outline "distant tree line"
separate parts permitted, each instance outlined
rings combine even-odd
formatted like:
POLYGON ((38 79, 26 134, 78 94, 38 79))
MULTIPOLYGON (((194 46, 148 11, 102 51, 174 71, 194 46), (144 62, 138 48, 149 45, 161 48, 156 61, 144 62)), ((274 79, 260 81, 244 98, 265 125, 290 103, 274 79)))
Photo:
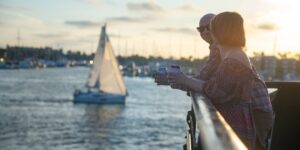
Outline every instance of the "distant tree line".
MULTIPOLYGON (((88 54, 77 51, 73 51, 69 50, 65 52, 63 49, 54 49, 50 47, 41 47, 37 48, 33 47, 27 47, 9 46, 3 49, 0 48, 0 56, 1 60, 8 62, 18 62, 28 58, 36 60, 38 59, 43 60, 57 61, 62 59, 74 61, 86 61, 93 60, 95 54, 88 54)), ((259 72, 266 72, 268 75, 273 69, 274 73, 273 77, 280 79, 287 73, 293 73, 298 76, 300 76, 300 54, 291 55, 291 53, 279 53, 274 56, 265 56, 264 52, 255 52, 253 58, 251 58, 255 66, 259 72)), ((147 57, 136 55, 130 56, 117 56, 117 60, 118 60, 120 64, 125 66, 133 62, 138 66, 143 66, 153 63, 157 62, 162 63, 166 62, 170 64, 177 64, 183 67, 188 68, 195 68, 200 69, 203 64, 207 59, 207 57, 200 59, 193 59, 192 57, 186 58, 175 59, 171 57, 170 58, 156 57, 151 56, 147 57)))
POLYGON ((74 60, 78 61, 79 60, 92 60, 94 56, 94 54, 87 55, 87 54, 79 52, 70 51, 70 50, 65 53, 62 49, 54 49, 50 47, 42 47, 38 48, 30 47, 7 46, 5 49, 1 49, 0 56, 1 57, 5 59, 5 61, 10 62, 14 62, 21 61, 28 58, 33 59, 49 60, 53 61, 57 61, 63 59, 74 60))
POLYGON ((172 64, 177 64, 181 66, 191 67, 194 68, 194 67, 196 68, 200 66, 204 63, 207 58, 208 57, 206 57, 202 59, 192 59, 192 57, 186 58, 175 59, 171 57, 170 58, 156 57, 152 57, 154 56, 146 57, 137 55, 133 55, 131 56, 117 56, 117 58, 120 64, 125 65, 126 65, 129 63, 134 62, 136 65, 141 66, 147 65, 151 62, 168 62, 172 64))

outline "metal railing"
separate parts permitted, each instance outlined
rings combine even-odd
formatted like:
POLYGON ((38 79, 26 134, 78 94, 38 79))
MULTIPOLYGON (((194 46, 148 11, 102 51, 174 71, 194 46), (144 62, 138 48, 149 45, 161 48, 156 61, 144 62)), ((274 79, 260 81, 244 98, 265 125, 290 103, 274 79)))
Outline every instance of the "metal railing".
POLYGON ((191 149, 208 150, 240 150, 247 149, 232 129, 212 104, 209 99, 206 98, 201 95, 196 93, 190 92, 190 95, 192 99, 192 110, 188 112, 187 119, 188 128, 187 133, 187 137, 186 135, 187 142, 184 146, 184 149, 191 150, 191 149))
MULTIPOLYGON (((227 150, 240 150, 247 149, 245 146, 233 130, 227 123, 221 115, 216 109, 208 98, 202 96, 202 95, 192 92, 188 92, 192 99, 192 107, 190 111, 188 111, 187 118, 187 128, 186 143, 183 147, 183 149, 192 150, 227 150)), ((269 93, 272 100, 274 102, 280 98, 280 95, 283 89, 290 88, 292 87, 275 82, 266 82, 267 86, 273 89, 269 89, 269 93)), ((295 84, 295 82, 291 82, 293 88, 297 88, 299 85, 299 96, 300 92, 300 82, 295 84)), ((276 135, 276 129, 273 130, 272 138, 276 135)), ((271 147, 275 147, 271 143, 271 147)))

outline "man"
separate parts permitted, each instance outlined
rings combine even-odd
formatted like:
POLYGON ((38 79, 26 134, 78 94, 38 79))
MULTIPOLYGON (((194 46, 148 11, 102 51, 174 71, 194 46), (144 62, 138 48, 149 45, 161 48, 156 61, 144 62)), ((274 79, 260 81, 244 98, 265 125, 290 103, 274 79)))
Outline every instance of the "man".
POLYGON ((217 68, 221 60, 220 55, 219 49, 213 43, 212 37, 211 37, 209 25, 210 26, 211 19, 216 15, 212 14, 206 14, 201 18, 199 23, 199 27, 197 27, 198 32, 199 32, 202 39, 208 43, 209 43, 209 51, 210 49, 209 57, 203 68, 201 70, 199 74, 199 75, 196 76, 196 78, 204 80, 208 80, 209 78, 217 68))
MULTIPOLYGON (((220 62, 220 55, 219 51, 217 47, 213 45, 213 41, 211 37, 209 28, 210 22, 215 15, 210 13, 205 15, 200 19, 199 23, 199 27, 197 27, 197 29, 200 34, 200 35, 204 41, 206 41, 209 45, 210 52, 209 57, 203 68, 201 69, 200 73, 196 76, 194 77, 196 78, 204 80, 208 80, 209 78, 216 69, 220 62)), ((169 85, 167 77, 163 75, 157 74, 155 74, 155 81, 157 84, 158 85, 169 85)), ((171 85, 172 88, 176 89, 180 89, 185 91, 187 90, 186 88, 181 86, 182 85, 171 85)))

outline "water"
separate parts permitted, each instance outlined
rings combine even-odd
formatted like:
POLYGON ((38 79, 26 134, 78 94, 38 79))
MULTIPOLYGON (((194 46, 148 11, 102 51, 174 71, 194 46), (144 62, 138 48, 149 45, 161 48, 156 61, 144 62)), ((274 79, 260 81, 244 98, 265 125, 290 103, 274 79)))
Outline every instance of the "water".
POLYGON ((53 149, 57 150, 72 149, 79 150, 94 149, 109 150, 128 149, 132 150, 139 149, 181 149, 185 141, 186 124, 185 120, 187 111, 190 107, 190 99, 186 96, 184 92, 173 90, 167 87, 157 87, 151 78, 124 78, 130 95, 127 97, 125 105, 106 105, 102 106, 98 105, 74 104, 72 101, 72 93, 77 88, 83 88, 88 72, 88 68, 56 68, 54 69, 30 70, 0 70, 0 150, 16 150, 53 149))

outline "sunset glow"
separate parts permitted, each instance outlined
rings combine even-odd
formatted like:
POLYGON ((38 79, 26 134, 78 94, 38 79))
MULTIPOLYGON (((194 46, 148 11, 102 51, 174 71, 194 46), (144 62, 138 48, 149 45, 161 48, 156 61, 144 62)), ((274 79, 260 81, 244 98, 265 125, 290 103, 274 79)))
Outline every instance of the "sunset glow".
POLYGON ((0 3, 0 46, 5 47, 9 45, 32 46, 36 47, 43 46, 50 46, 54 48, 62 48, 65 50, 79 51, 87 53, 92 53, 96 49, 100 31, 100 26, 106 22, 108 25, 108 32, 115 50, 118 55, 130 55, 135 54, 147 56, 151 55, 169 57, 185 57, 192 56, 200 58, 208 54, 207 44, 200 38, 199 34, 195 29, 201 16, 207 13, 217 13, 225 11, 237 11, 244 17, 247 36, 247 51, 250 55, 255 51, 264 51, 266 54, 271 55, 281 52, 300 53, 300 49, 297 45, 299 40, 300 30, 298 30, 300 23, 298 20, 300 2, 295 0, 246 0, 242 1, 234 0, 222 1, 214 0, 208 1, 184 0, 167 0, 163 1, 147 0, 130 0, 126 1, 116 0, 46 0, 42 1, 36 0, 2 0, 0 3))

